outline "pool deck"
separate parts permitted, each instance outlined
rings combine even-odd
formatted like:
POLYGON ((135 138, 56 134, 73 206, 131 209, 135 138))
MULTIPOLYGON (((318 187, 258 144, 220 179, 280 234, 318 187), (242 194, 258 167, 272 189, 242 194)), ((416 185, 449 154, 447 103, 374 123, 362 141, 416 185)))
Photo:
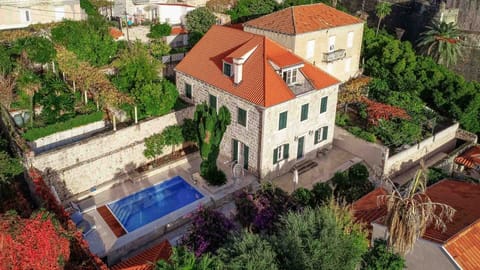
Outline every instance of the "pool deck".
POLYGON ((258 183, 257 177, 248 173, 234 181, 229 166, 226 162, 219 161, 218 165, 226 174, 229 181, 224 187, 214 190, 203 183, 199 182, 194 183, 194 174, 198 173, 201 160, 197 152, 166 166, 157 168, 127 180, 123 180, 107 190, 95 192, 85 199, 78 202, 80 208, 84 210, 84 219, 95 225, 96 229, 85 237, 89 243, 91 251, 100 257, 106 257, 109 264, 117 262, 121 258, 141 247, 144 247, 152 243, 167 239, 174 244, 179 236, 172 232, 189 222, 189 214, 195 210, 200 204, 219 207, 231 200, 231 194, 241 189, 258 183), (205 196, 201 199, 169 214, 123 236, 117 237, 99 214, 96 208, 169 179, 178 175, 180 176, 205 196))

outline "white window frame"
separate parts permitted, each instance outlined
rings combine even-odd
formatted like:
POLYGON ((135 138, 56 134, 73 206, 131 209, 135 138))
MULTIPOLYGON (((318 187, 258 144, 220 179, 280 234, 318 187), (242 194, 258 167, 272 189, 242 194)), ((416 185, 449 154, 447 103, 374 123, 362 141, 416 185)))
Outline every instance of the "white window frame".
POLYGON ((297 82, 298 74, 298 69, 296 68, 292 69, 290 69, 282 70, 282 77, 287 84, 290 85, 294 84, 297 82))
POLYGON ((275 150, 276 148, 277 152, 277 162, 274 164, 277 164, 284 160, 287 160, 287 158, 284 158, 284 151, 285 145, 289 144, 288 143, 284 143, 280 145, 277 147, 273 149, 275 150))
POLYGON ((309 59, 314 57, 315 47, 315 40, 309 40, 307 43, 306 54, 306 58, 309 59))
POLYGON ((328 40, 328 52, 332 52, 335 51, 335 44, 336 36, 330 36, 328 40))
POLYGON ((316 132, 318 136, 318 138, 314 138, 314 142, 317 142, 314 144, 319 144, 323 142, 328 140, 328 135, 327 133, 327 138, 325 139, 323 139, 323 135, 328 128, 328 126, 324 126, 319 128, 315 131, 319 131, 317 132, 316 132))
POLYGON ((354 37, 354 33, 355 32, 351 31, 349 33, 348 31, 347 38, 347 48, 352 48, 353 46, 354 37))

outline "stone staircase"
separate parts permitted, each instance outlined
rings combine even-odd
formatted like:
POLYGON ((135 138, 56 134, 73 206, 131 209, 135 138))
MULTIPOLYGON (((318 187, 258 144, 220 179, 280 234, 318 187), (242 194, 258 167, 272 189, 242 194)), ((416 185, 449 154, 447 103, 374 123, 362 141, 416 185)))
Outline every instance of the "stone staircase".
POLYGON ((296 168, 298 170, 298 174, 301 175, 304 173, 305 173, 313 168, 318 166, 318 163, 314 161, 310 160, 303 160, 295 165, 292 169, 291 171, 293 172, 296 168))

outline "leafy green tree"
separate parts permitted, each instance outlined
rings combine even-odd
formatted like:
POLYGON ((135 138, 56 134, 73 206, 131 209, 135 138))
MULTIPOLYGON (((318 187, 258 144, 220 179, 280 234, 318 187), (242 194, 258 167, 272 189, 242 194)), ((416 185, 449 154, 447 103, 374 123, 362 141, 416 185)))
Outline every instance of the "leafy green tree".
POLYGON ((400 147, 407 144, 412 144, 416 143, 420 141, 422 137, 422 128, 420 124, 411 121, 398 119, 394 119, 390 120, 379 120, 378 125, 373 127, 373 130, 377 138, 378 138, 382 141, 384 145, 391 147, 400 147))
POLYGON ((163 154, 163 149, 166 145, 164 136, 160 133, 151 136, 145 139, 145 145, 144 156, 148 158, 152 158, 154 159, 158 156, 162 154, 163 154))
POLYGON ((399 255, 393 252, 387 245, 386 241, 381 239, 374 239, 374 245, 363 257, 362 270, 403 270, 405 267, 405 260, 399 255))
POLYGON ((35 98, 36 101, 43 106, 41 113, 42 118, 46 124, 51 124, 67 120, 75 116, 75 98, 68 88, 64 81, 57 77, 50 75, 51 76, 45 79, 42 88, 36 93, 35 98))
POLYGON ((333 191, 332 189, 328 183, 315 183, 312 190, 313 196, 313 202, 315 206, 322 206, 328 203, 332 199, 333 195, 333 191))
POLYGON ((188 142, 196 142, 197 136, 197 127, 193 119, 185 119, 183 124, 182 127, 182 135, 185 141, 188 142))
POLYGON ((378 33, 380 26, 382 20, 391 13, 392 10, 391 3, 387 2, 384 2, 380 0, 380 1, 375 7, 375 13, 378 18, 378 23, 376 32, 378 35, 378 33))
POLYGON ((143 85, 138 88, 134 88, 131 92, 135 99, 138 109, 138 114, 140 118, 151 116, 157 116, 164 115, 170 112, 173 108, 176 100, 178 96, 178 92, 173 84, 166 80, 162 80, 160 83, 156 82, 148 83, 143 85))
POLYGON ((280 227, 277 234, 272 238, 273 244, 277 253, 278 266, 282 269, 326 269, 324 270, 349 269, 354 270, 360 265, 363 254, 367 251, 368 245, 366 235, 362 230, 360 225, 355 224, 349 211, 333 204, 315 209, 307 208, 302 212, 297 213, 291 212, 282 218, 280 227))
POLYGON ((24 51, 26 53, 29 60, 35 63, 39 63, 43 64, 48 63, 54 59, 56 55, 56 52, 52 42, 48 39, 41 37, 32 36, 20 39, 15 42, 13 50, 19 55, 24 51))
POLYGON ((232 21, 237 22, 242 22, 267 14, 272 13, 277 7, 277 3, 273 0, 258 1, 254 0, 239 0, 236 4, 232 9, 227 12, 231 17, 232 21))
POLYGON ((456 63, 457 59, 461 56, 461 47, 460 32, 457 27, 453 22, 447 24, 445 21, 441 21, 434 20, 431 26, 426 26, 427 30, 421 34, 418 44, 423 53, 431 57, 439 64, 443 64, 448 67, 456 63))
POLYGON ((164 137, 165 144, 168 145, 172 146, 172 153, 174 152, 175 148, 175 146, 184 142, 184 140, 182 132, 182 127, 181 127, 177 125, 173 125, 165 128, 162 132, 162 133, 164 137))
POLYGON ((216 22, 216 18, 214 14, 210 10, 205 7, 200 7, 189 12, 186 16, 186 27, 189 32, 189 40, 190 46, 194 46, 200 39, 216 22))
POLYGON ((22 173, 23 171, 23 167, 19 159, 15 158, 13 158, 6 152, 2 150, 0 150, 0 186, 8 184, 12 181, 14 177, 22 173))
POLYGON ((218 267, 218 260, 210 255, 206 254, 198 258, 197 258, 193 252, 189 251, 183 247, 173 247, 172 254, 168 262, 161 260, 156 262, 155 269, 158 270, 218 270, 222 269, 218 267))
POLYGON ((257 269, 268 270, 274 270, 278 269, 275 250, 274 252, 272 245, 258 234, 254 234, 250 232, 244 231, 240 235, 233 237, 233 238, 226 247, 222 248, 217 251, 218 257, 221 262, 220 267, 221 269, 230 270, 253 270, 257 269))
POLYGON ((166 23, 161 23, 157 24, 154 24, 150 26, 150 32, 147 36, 150 38, 154 39, 158 39, 163 37, 168 36, 171 34, 171 28, 170 24, 166 23))
POLYGON ((220 144, 227 127, 231 122, 231 116, 229 110, 224 106, 221 107, 218 112, 212 107, 205 104, 201 104, 196 106, 196 110, 194 116, 194 120, 198 129, 197 138, 197 142, 200 149, 200 153, 202 160, 200 171, 200 173, 211 185, 223 185, 226 181, 226 177, 224 173, 218 169, 216 163, 220 148, 220 144))
POLYGON ((171 48, 167 43, 162 40, 152 40, 149 45, 150 54, 156 58, 159 58, 163 56, 168 55, 171 50, 171 48))
POLYGON ((99 16, 89 16, 88 21, 74 21, 66 20, 51 30, 53 40, 58 43, 64 46, 69 50, 73 52, 78 56, 80 60, 88 61, 92 65, 98 67, 110 63, 117 52, 117 44, 110 35, 108 31, 108 25, 103 17, 99 16))
POLYGON ((334 187, 334 193, 336 198, 344 199, 347 203, 351 203, 357 200, 369 192, 373 190, 374 186, 368 179, 369 175, 368 168, 364 165, 360 163, 354 165, 344 172, 337 172, 331 180, 334 187))
POLYGON ((305 188, 301 187, 299 187, 292 193, 292 197, 296 203, 297 203, 301 206, 311 206, 313 205, 314 197, 313 193, 309 190, 305 188))

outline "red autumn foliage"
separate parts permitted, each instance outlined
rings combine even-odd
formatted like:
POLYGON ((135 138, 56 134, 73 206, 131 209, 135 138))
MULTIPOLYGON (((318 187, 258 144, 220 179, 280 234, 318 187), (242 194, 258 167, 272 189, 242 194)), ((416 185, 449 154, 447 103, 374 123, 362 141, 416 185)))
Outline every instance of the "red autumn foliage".
POLYGON ((87 241, 83 237, 82 233, 77 229, 75 224, 70 218, 69 213, 65 211, 64 207, 58 203, 55 197, 51 192, 50 188, 46 184, 38 170, 33 168, 29 170, 30 179, 31 178, 35 187, 35 192, 40 199, 42 200, 44 208, 54 213, 62 225, 68 232, 72 232, 73 236, 71 240, 71 261, 67 263, 66 268, 70 268, 86 270, 95 269, 104 270, 108 270, 108 268, 102 260, 91 252, 87 241))
POLYGON ((48 213, 40 212, 33 215, 28 219, 23 219, 18 216, 9 215, 0 218, 0 263, 1 269, 35 270, 52 269, 63 269, 64 262, 69 260, 70 256, 70 243, 68 238, 64 236, 66 232, 59 226, 55 226, 51 218, 48 218, 48 213))
POLYGON ((403 109, 398 107, 373 101, 367 98, 362 98, 362 102, 366 104, 367 108, 368 122, 373 125, 377 125, 379 119, 388 120, 394 118, 407 119, 411 119, 407 112, 403 109))

